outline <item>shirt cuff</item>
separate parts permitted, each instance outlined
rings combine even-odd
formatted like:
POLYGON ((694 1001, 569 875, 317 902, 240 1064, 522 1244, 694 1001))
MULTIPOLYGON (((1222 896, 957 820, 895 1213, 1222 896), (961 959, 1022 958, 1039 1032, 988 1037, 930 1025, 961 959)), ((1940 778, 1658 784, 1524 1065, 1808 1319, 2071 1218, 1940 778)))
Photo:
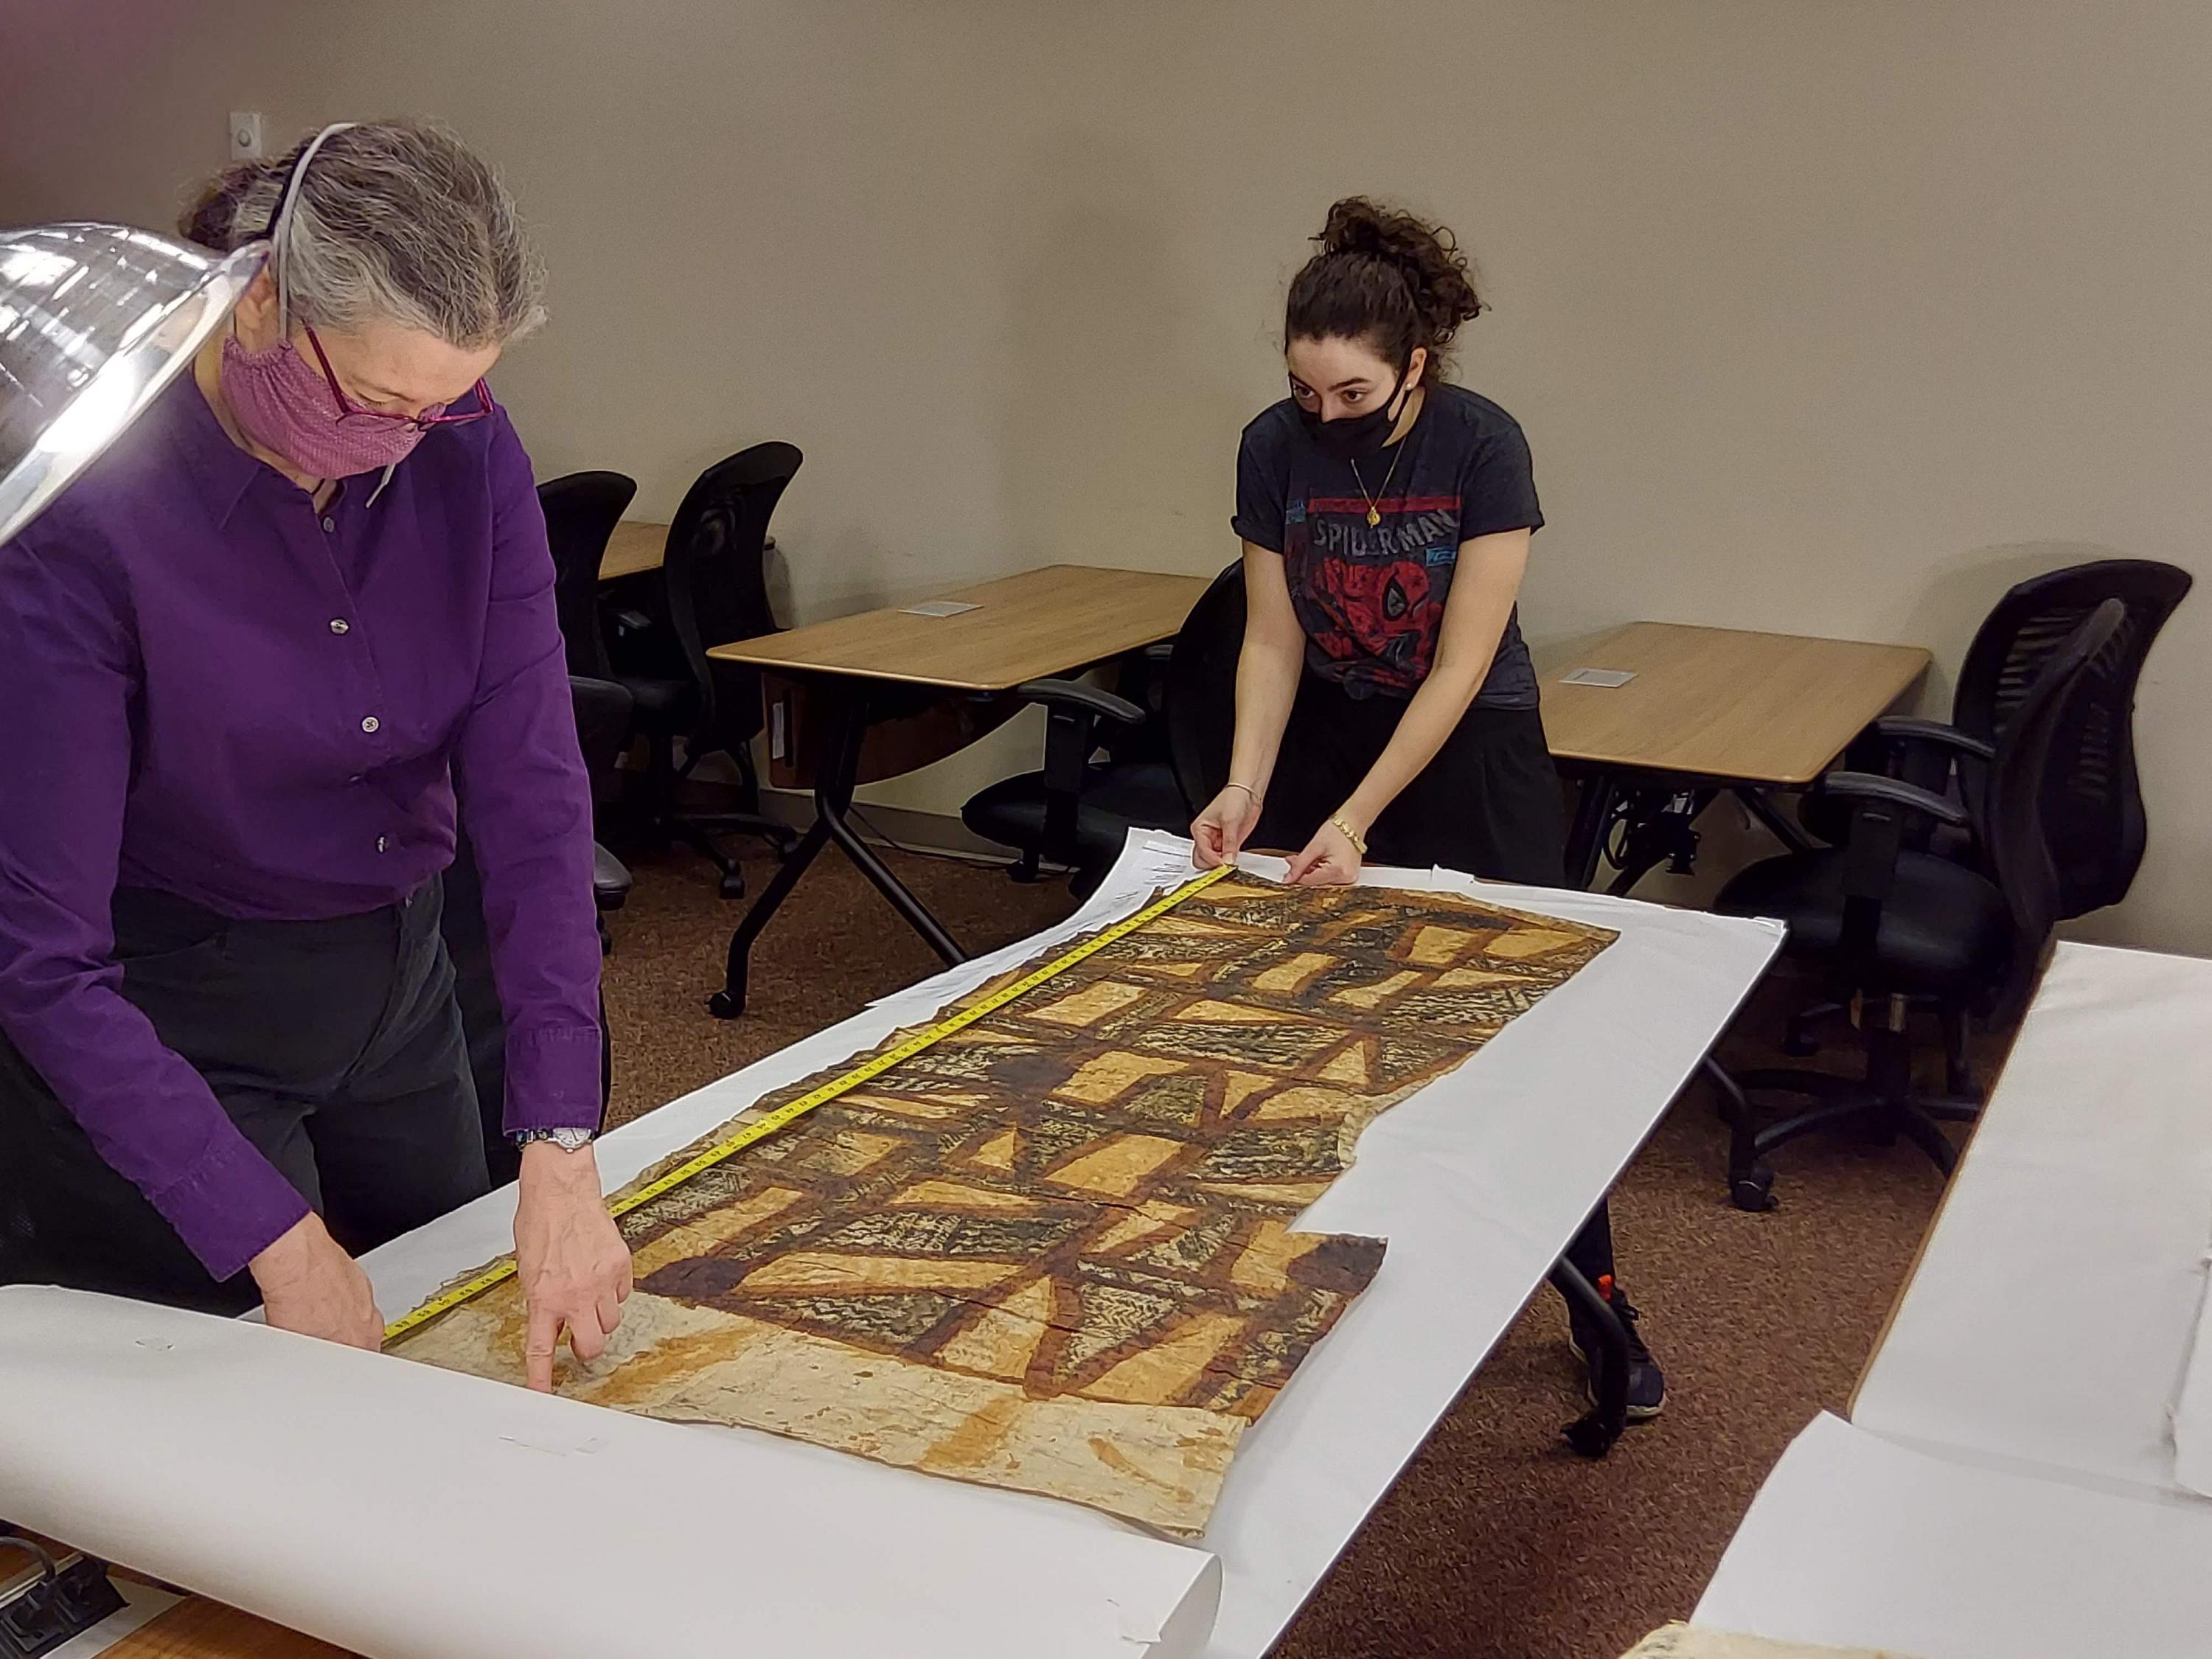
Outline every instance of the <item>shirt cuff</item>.
POLYGON ((511 1134, 529 1129, 579 1127, 598 1131, 602 1121, 604 1100, 601 1031, 596 1024, 509 1030, 507 1043, 506 1098, 501 1116, 505 1133, 511 1134))
POLYGON ((309 1204, 289 1181, 226 1119, 216 1141, 184 1176, 147 1196, 214 1279, 225 1281, 244 1269, 250 1261, 308 1214, 309 1204))

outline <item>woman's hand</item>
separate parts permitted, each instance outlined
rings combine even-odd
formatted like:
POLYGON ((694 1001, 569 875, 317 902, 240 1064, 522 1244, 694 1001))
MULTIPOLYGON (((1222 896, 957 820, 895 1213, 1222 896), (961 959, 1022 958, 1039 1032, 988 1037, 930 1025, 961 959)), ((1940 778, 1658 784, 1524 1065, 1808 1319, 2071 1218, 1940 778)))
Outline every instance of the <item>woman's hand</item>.
POLYGON ((1323 823, 1301 852, 1290 860, 1285 880, 1291 884, 1314 885, 1349 884, 1355 881, 1362 866, 1362 854, 1345 832, 1333 823, 1323 823))
POLYGON ((248 1267, 262 1294, 265 1322, 273 1327, 373 1351, 380 1348, 385 1327, 367 1276, 345 1250, 332 1239, 319 1215, 311 1212, 252 1258, 248 1267))
POLYGON ((1231 784, 1224 787, 1191 825, 1194 866, 1203 871, 1234 860, 1260 817, 1261 802, 1257 795, 1242 785, 1231 784))
POLYGON ((578 1360, 596 1359, 619 1322, 632 1285, 630 1254, 604 1202, 594 1154, 588 1146, 572 1152, 541 1139, 526 1144, 522 1150, 515 1232, 519 1279, 528 1308, 526 1364, 529 1388, 550 1393, 556 1351, 563 1328, 578 1360))

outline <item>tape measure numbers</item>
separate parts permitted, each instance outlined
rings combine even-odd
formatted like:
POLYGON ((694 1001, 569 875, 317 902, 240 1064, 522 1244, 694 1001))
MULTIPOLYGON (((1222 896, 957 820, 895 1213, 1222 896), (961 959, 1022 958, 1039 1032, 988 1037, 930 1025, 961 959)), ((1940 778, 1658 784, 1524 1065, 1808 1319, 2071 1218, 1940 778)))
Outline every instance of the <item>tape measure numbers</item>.
MULTIPOLYGON (((820 1106, 848 1093, 1042 986, 1099 951, 1140 928, 1235 871, 1225 864, 1206 872, 1086 938, 1067 951, 940 1022, 915 1034, 833 1079, 763 1115, 646 1184, 610 1203, 610 1213, 620 1218, 786 1127, 820 1106)), ((518 1267, 511 1255, 443 1291, 386 1327, 383 1340, 386 1346, 515 1275, 518 1267)))

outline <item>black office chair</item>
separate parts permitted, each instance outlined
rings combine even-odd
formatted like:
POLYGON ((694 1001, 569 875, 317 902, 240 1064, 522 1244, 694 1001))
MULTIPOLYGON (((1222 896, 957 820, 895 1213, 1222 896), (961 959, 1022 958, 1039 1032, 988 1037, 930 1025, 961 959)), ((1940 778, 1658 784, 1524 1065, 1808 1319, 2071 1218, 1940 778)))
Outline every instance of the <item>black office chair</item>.
POLYGON ((2043 664, 2086 618, 2109 599, 2119 599, 2125 611, 2108 649, 2099 653, 2053 740, 2053 759, 2039 805, 2058 883, 2056 915, 2063 920, 2121 902, 2139 868, 2147 842, 2147 824, 2132 741, 2135 693, 2148 655, 2163 626, 2194 584, 2188 572, 2160 562, 2109 559, 2032 578, 2011 589, 1984 623, 1962 665, 1954 701, 1954 726, 1992 745, 2022 707, 2043 664))
POLYGON ((1184 826, 1209 804, 1228 782, 1235 727, 1236 684, 1247 617, 1246 598, 1241 563, 1232 563, 1219 573, 1190 612, 1173 644, 1166 673, 1165 700, 1170 760, 1185 808, 1184 826))
MULTIPOLYGON (((571 676, 570 684, 583 762, 592 786, 595 813, 617 803, 620 787, 617 764, 631 726, 635 702, 628 689, 616 682, 571 676)), ((605 921, 606 914, 621 909, 633 888, 633 877, 623 862, 595 839, 593 881, 595 905, 599 914, 603 949, 612 948, 605 921)))
POLYGON ((612 531, 636 493, 635 481, 617 472, 597 471, 568 474, 538 486, 555 567, 556 604, 570 674, 606 680, 611 673, 600 610, 600 568, 612 531))
MULTIPOLYGON (((1956 1157, 1940 1121, 1972 1120, 1979 1104, 1959 1094, 1923 1095, 1913 1088, 1910 1018, 1916 1006, 2004 1022, 2022 1008, 2059 914, 2061 890, 2044 808, 2058 739, 2087 720, 2124 649, 2124 602, 2108 599, 2047 651, 1990 750, 1985 777, 1961 802, 1901 778, 1838 770, 1816 786, 1830 802, 1849 803, 1853 817, 1843 844, 1766 860, 1740 872, 1720 892, 1713 908, 1728 915, 1778 917, 1790 929, 1785 951, 1831 969, 1859 1003, 1867 1061, 1861 1079, 1790 1069, 1753 1071, 1735 1080, 1709 1062, 1731 1129, 1730 1192, 1739 1207, 1759 1211, 1773 1205, 1768 1152, 1815 1128, 1852 1122, 1879 1134, 1905 1133, 1948 1175, 1956 1157), (1972 835, 1971 859, 1957 860, 1911 845, 1920 823, 1947 826, 1972 835), (1761 1127, 1756 1127, 1746 1091, 1807 1096, 1817 1103, 1761 1127)), ((1979 757, 1980 741, 1954 733, 1943 740, 1979 757)))
MULTIPOLYGON (((465 833, 457 833, 456 859, 444 874, 441 928, 455 973, 455 994, 477 1097, 488 1163, 495 1184, 514 1180, 519 1170, 519 1154, 503 1134, 506 1025, 493 972, 488 929, 483 909, 481 878, 465 833)), ((570 684, 584 763, 596 802, 605 798, 629 728, 632 701, 625 689, 610 682, 571 676, 570 684)), ((623 906, 632 889, 632 876, 618 860, 594 841, 592 884, 603 953, 611 947, 605 916, 623 906)), ((600 1004, 603 1112, 611 1090, 611 1043, 604 997, 600 1004)))
POLYGON ((763 816, 750 744, 763 726, 762 686, 757 670, 709 659, 708 647, 781 631, 767 598, 765 557, 769 521, 781 495, 804 461, 800 450, 787 442, 767 442, 750 447, 708 468, 687 493, 670 528, 662 568, 671 637, 656 655, 617 664, 616 678, 630 690, 635 702, 635 728, 648 739, 647 800, 655 831, 690 846, 716 866, 724 898, 741 897, 746 890, 738 865, 720 846, 719 836, 741 832, 765 837, 781 854, 796 841, 788 827, 763 816), (679 811, 677 789, 702 758, 717 751, 729 756, 738 771, 742 809, 720 812, 679 811), (684 745, 682 763, 674 758, 678 740, 684 745))
MULTIPOLYGON (((2166 621, 2193 584, 2189 573, 2158 562, 2106 559, 2047 573, 2010 588, 1980 625, 1960 667, 1949 725, 1908 717, 1884 716, 1845 752, 1847 770, 1898 776, 1967 805, 1984 785, 1988 761, 2043 664, 2079 623, 2106 599, 2120 599, 2127 612, 2111 648, 2096 660, 2069 723, 2056 734, 2040 810, 2059 878, 2058 919, 2069 919, 2124 899, 2143 855, 2148 830, 2135 760, 2132 721, 2136 688, 2150 649, 2166 621)), ((1832 843, 1845 839, 1852 816, 1847 803, 1814 793, 1804 798, 1800 818, 1816 836, 1832 843)), ((1838 1005, 1820 1002, 1794 1015, 1784 1048, 1800 1057, 1818 1051, 1818 1026, 1844 1012, 1838 1005)), ((1971 836, 1935 823, 1915 826, 1913 845, 1954 857, 1970 855, 1971 836)), ((1963 1026, 1954 1024, 1950 1035, 1950 1088, 1967 1092, 1963 1026)))
MULTIPOLYGON (((1966 802, 1981 785, 1993 748, 2021 706, 2041 665, 2078 625, 2107 599, 2120 599, 2126 613, 2111 649, 2099 657, 2069 724, 2056 734, 2042 811, 2060 884, 2057 915, 2063 921, 2121 901, 2128 890, 2146 849, 2147 825, 2134 754, 2132 721, 2135 691, 2148 653, 2164 625, 2193 585, 2190 573, 2155 561, 2104 560, 2060 569, 2020 583, 2006 593, 1980 625, 1960 667, 1948 726, 1905 717, 1884 717, 1847 751, 1845 765, 1856 771, 1891 774, 1966 802)), ((1839 803, 1808 796, 1804 822, 1828 841, 1841 839, 1851 814, 1839 803)), ((1956 839, 1936 834, 1931 842, 1941 850, 1956 839)))
POLYGON ((1126 665, 1119 684, 1142 702, 1066 678, 1042 680, 1018 687, 1018 695, 1047 707, 1048 722, 1043 769, 994 782, 963 805, 962 819, 973 834, 1017 849, 1020 856, 1009 872, 1017 880, 1035 880, 1042 860, 1069 868, 1073 892, 1087 897, 1117 860, 1133 828, 1182 831, 1212 793, 1193 805, 1183 785, 1184 751, 1208 746, 1195 734, 1221 726, 1219 768, 1226 778, 1228 732, 1233 726, 1235 662, 1243 629, 1241 575, 1233 568, 1203 595, 1170 647, 1153 647, 1126 665), (1224 582, 1233 587, 1234 617, 1224 636, 1224 582), (1206 694, 1218 690, 1227 701, 1209 710, 1206 694), (1225 690, 1215 685, 1225 655, 1225 690))
POLYGON ((1102 743, 1101 721, 1111 720, 1131 733, 1140 730, 1147 717, 1142 707, 1117 695, 1076 680, 1054 678, 1028 683, 1016 689, 1018 696, 1045 706, 1048 721, 1042 769, 1000 780, 969 799, 962 807, 963 822, 980 837, 1018 848, 1019 856, 1008 872, 1018 880, 1035 880, 1043 861, 1072 870, 1070 890, 1081 897, 1094 890, 1119 855, 1131 828, 1176 828, 1182 806, 1171 769, 1163 760, 1094 761, 1102 743))

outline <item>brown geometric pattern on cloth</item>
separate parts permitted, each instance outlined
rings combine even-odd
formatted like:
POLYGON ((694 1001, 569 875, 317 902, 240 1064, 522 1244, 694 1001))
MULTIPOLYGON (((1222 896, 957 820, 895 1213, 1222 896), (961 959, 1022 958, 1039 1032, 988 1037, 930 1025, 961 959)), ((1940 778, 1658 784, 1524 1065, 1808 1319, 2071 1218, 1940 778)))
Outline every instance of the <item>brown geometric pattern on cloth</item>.
MULTIPOLYGON (((1382 1264, 1382 1240, 1293 1231, 1295 1219, 1349 1165, 1360 1130, 1389 1105, 1452 1069, 1610 943, 1611 933, 1446 896, 1363 889, 1289 889, 1232 878, 990 1015, 623 1218, 638 1285, 606 1356, 562 1371, 562 1393, 659 1417, 759 1427, 929 1473, 1063 1497, 1182 1534, 1202 1531, 1236 1443, 1382 1264)), ((525 1308, 510 1280, 398 1343, 407 1358, 520 1381, 525 1308)), ((763 1098, 750 1118, 850 1069, 849 1062, 763 1098)), ((742 1116, 642 1175, 634 1187, 729 1134, 742 1116)))

